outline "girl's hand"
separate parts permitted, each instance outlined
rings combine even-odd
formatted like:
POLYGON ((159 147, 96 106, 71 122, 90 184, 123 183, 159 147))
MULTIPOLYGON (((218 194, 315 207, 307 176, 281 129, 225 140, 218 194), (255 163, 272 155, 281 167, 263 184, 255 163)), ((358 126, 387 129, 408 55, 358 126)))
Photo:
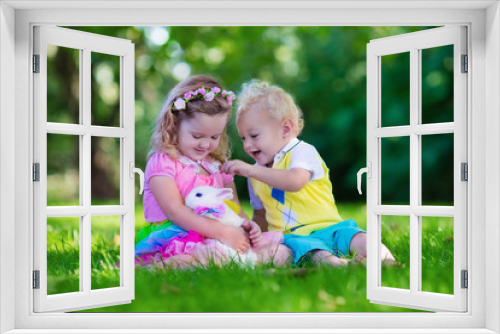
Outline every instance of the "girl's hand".
POLYGON ((253 221, 246 219, 242 225, 243 229, 248 232, 250 238, 250 242, 253 247, 257 247, 262 240, 262 233, 261 229, 258 224, 253 221))
POLYGON ((235 174, 240 175, 246 177, 251 177, 251 170, 253 166, 240 160, 233 160, 226 162, 222 167, 222 172, 229 174, 235 174))
POLYGON ((231 226, 223 225, 221 224, 222 228, 221 233, 217 239, 222 243, 230 247, 231 247, 237 251, 242 254, 247 253, 250 248, 250 242, 249 238, 245 232, 238 228, 231 226))

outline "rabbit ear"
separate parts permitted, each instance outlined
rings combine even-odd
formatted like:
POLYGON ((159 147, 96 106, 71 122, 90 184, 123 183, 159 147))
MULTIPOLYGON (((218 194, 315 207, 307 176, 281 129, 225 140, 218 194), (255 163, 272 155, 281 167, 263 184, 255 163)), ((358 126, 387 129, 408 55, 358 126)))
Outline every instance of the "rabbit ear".
POLYGON ((223 188, 221 189, 220 189, 216 196, 217 199, 220 200, 224 201, 225 200, 229 200, 233 198, 233 190, 230 188, 223 188))

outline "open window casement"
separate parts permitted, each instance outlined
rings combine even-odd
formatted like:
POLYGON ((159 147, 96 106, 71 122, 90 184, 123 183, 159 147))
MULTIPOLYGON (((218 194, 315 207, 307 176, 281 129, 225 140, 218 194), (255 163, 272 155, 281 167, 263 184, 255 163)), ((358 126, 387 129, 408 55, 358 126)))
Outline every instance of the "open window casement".
MULTIPOLYGON (((63 312, 131 302, 134 297, 134 177, 134 54, 134 45, 130 41, 55 27, 37 26, 34 30, 33 82, 34 100, 34 262, 33 278, 34 312, 63 312), (94 124, 94 111, 91 107, 91 95, 93 59, 98 56, 111 57, 116 63, 119 84, 105 89, 103 99, 116 101, 119 116, 111 127, 94 124), (119 273, 119 278, 110 287, 94 286, 93 277, 98 267, 106 261, 101 258, 95 258, 93 252, 93 230, 110 221, 115 224, 116 233, 110 242, 117 244, 119 261, 105 264, 119 273), (92 153, 97 142, 109 148, 105 161, 114 166, 113 175, 119 190, 115 203, 103 205, 92 198, 92 189, 97 181, 92 179, 92 153), (63 179, 64 187, 74 187, 75 201, 68 200, 58 203, 48 199, 48 188, 55 178, 63 179), (58 277, 57 273, 48 274, 47 270, 51 261, 60 261, 51 265, 76 275, 80 278, 62 293, 50 289, 49 285, 57 284, 58 277), (76 65, 71 73, 71 87, 55 86, 55 67, 68 66, 68 61, 76 65), (57 236, 61 243, 54 246, 48 245, 51 223, 75 226, 68 236, 57 236), (77 249, 74 262, 48 257, 48 247, 55 251, 63 250, 71 239, 77 249), (77 102, 69 103, 55 111, 52 93, 48 94, 48 87, 62 96, 63 101, 70 101, 68 95, 73 94, 77 102), (64 49, 71 57, 50 59, 56 49, 64 49), (77 166, 64 166, 48 173, 48 166, 53 166, 54 161, 77 166), (68 149, 75 152, 76 159, 64 159, 68 149), (66 174, 76 175, 74 183, 65 180, 66 174), (72 117, 65 117, 73 111, 72 117)), ((97 74, 101 83, 110 85, 110 68, 100 68, 97 74)))
MULTIPOLYGON (((367 275, 367 298, 374 303, 434 311, 466 312, 467 238, 466 234, 467 214, 467 139, 466 135, 467 91, 467 62, 466 27, 450 26, 371 41, 367 47, 367 170, 367 222, 368 244, 367 275), (453 243, 451 280, 453 284, 450 293, 429 292, 422 284, 425 271, 423 265, 427 255, 421 245, 429 246, 422 225, 430 219, 444 219, 451 221, 453 234, 445 240, 438 241, 453 243), (393 219, 396 215, 408 221, 409 247, 409 286, 403 288, 384 285, 382 275, 387 268, 381 262, 382 227, 384 219, 393 219), (423 198, 425 181, 423 175, 428 172, 422 166, 427 166, 428 143, 435 143, 436 138, 449 138, 449 173, 438 177, 453 177, 451 195, 446 204, 434 203, 423 198), (383 168, 399 159, 406 159, 408 163, 408 177, 399 186, 409 188, 408 198, 395 204, 384 198, 383 183, 396 176, 383 172, 383 168), (444 85, 453 91, 450 117, 446 119, 435 118, 442 110, 426 110, 425 100, 444 85), (447 48, 450 55, 443 59, 452 75, 448 83, 438 74, 429 72, 425 55, 439 48, 447 48), (393 57, 397 55, 409 62, 409 73, 396 73, 392 76, 382 76, 387 57, 393 57), (386 80, 398 80, 403 75, 407 75, 409 97, 400 94, 386 95, 386 80), (385 118, 384 110, 396 107, 408 118, 397 125, 385 118), (405 142, 396 153, 396 160, 387 158, 389 143, 405 142), (393 99, 404 99, 407 107, 395 106, 393 99)), ((393 232, 389 226, 389 235, 393 232)))

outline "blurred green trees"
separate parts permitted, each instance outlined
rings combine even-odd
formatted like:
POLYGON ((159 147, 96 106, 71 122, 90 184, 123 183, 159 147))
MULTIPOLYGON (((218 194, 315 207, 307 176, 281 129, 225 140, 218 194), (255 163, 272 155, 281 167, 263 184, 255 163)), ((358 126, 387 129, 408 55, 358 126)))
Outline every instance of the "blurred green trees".
MULTIPOLYGON (((132 40, 136 49, 135 69, 136 165, 144 169, 151 132, 162 103, 169 90, 188 75, 209 74, 219 78, 227 88, 238 93, 242 83, 254 78, 265 80, 282 87, 291 93, 304 113, 305 125, 301 138, 315 146, 330 169, 335 195, 338 201, 352 201, 365 200, 356 193, 356 172, 366 164, 366 46, 370 40, 422 30, 426 27, 248 27, 68 27, 73 29, 132 40)), ((453 89, 442 88, 453 82, 453 69, 450 65, 449 49, 435 49, 427 55, 427 72, 423 74, 426 114, 425 121, 453 121, 442 112, 452 112, 453 89)), ((119 84, 117 65, 99 54, 93 54, 97 63, 92 68, 94 80, 102 79, 93 86, 92 92, 102 100, 91 99, 97 125, 115 125, 119 99, 113 99, 113 92, 119 84)), ((387 84, 387 99, 401 97, 409 87, 404 78, 409 76, 409 62, 388 61, 389 74, 383 78, 384 90, 387 84)), ((55 83, 48 83, 66 95, 74 79, 71 68, 63 68, 55 83)), ((233 121, 229 127, 234 157, 251 162, 243 150, 233 121)), ((439 201, 439 189, 449 188, 451 184, 442 184, 435 190, 431 180, 423 176, 429 200, 439 201)), ((425 151, 426 157, 438 157, 452 149, 448 141, 425 151)), ((389 119, 407 119, 404 108, 386 108, 383 117, 389 119)), ((114 188, 114 182, 99 181, 102 186, 95 189, 97 197, 108 198, 104 188, 114 188)), ((431 164, 433 175, 444 175, 450 172, 450 165, 431 164)), ((111 180, 110 171, 99 170, 97 160, 91 172, 103 175, 99 180, 111 180)), ((236 177, 240 197, 247 197, 245 179, 236 177)), ((388 175, 401 173, 399 164, 386 163, 388 175)), ((94 152, 98 154, 103 149, 97 141, 94 152)), ((387 180, 386 185, 399 186, 387 180)), ((62 103, 58 108, 66 108, 62 103)))

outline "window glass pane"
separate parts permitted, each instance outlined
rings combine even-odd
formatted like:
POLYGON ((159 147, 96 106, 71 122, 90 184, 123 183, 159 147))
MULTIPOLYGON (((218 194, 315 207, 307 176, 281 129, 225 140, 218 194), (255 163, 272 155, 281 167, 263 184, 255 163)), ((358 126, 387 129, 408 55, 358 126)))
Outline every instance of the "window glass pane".
POLYGON ((390 204, 409 205, 410 197, 410 141, 409 137, 391 137, 387 138, 381 138, 381 196, 382 204, 386 205, 390 204))
POLYGON ((438 135, 426 135, 421 137, 422 167, 422 205, 441 205, 454 206, 454 134, 440 134, 438 135))
POLYGON ((381 56, 381 117, 382 127, 409 125, 410 121, 410 52, 381 56))
POLYGON ((56 218, 47 218, 47 293, 48 295, 80 291, 79 275, 80 261, 80 249, 79 245, 80 221, 80 217, 58 217, 56 218))
POLYGON ((120 224, 121 216, 91 216, 91 258, 92 274, 91 281, 92 289, 100 289, 120 286, 120 224))
POLYGON ((383 287, 388 287, 404 289, 410 289, 410 216, 387 216, 381 216, 381 241, 391 252, 396 260, 397 264, 395 265, 387 265, 382 262, 381 282, 383 287))
POLYGON ((80 50, 51 45, 47 45, 47 122, 78 124, 80 123, 79 109, 80 91, 80 83, 79 64, 80 50))
POLYGON ((454 64, 453 45, 439 47, 421 50, 422 81, 422 124, 432 123, 449 122, 454 122, 454 96, 453 92, 454 86, 454 64))
POLYGON ((454 278, 453 274, 454 266, 454 219, 451 217, 422 217, 422 282, 421 291, 449 294, 454 294, 454 278))
POLYGON ((47 134, 47 206, 77 206, 80 204, 79 199, 79 141, 79 136, 55 134, 47 134))
POLYGON ((120 127, 120 58, 121 57, 93 52, 91 54, 91 92, 91 125, 120 127))
POLYGON ((91 144, 92 160, 91 165, 91 188, 92 196, 91 205, 120 205, 120 138, 96 137, 91 137, 91 144))

